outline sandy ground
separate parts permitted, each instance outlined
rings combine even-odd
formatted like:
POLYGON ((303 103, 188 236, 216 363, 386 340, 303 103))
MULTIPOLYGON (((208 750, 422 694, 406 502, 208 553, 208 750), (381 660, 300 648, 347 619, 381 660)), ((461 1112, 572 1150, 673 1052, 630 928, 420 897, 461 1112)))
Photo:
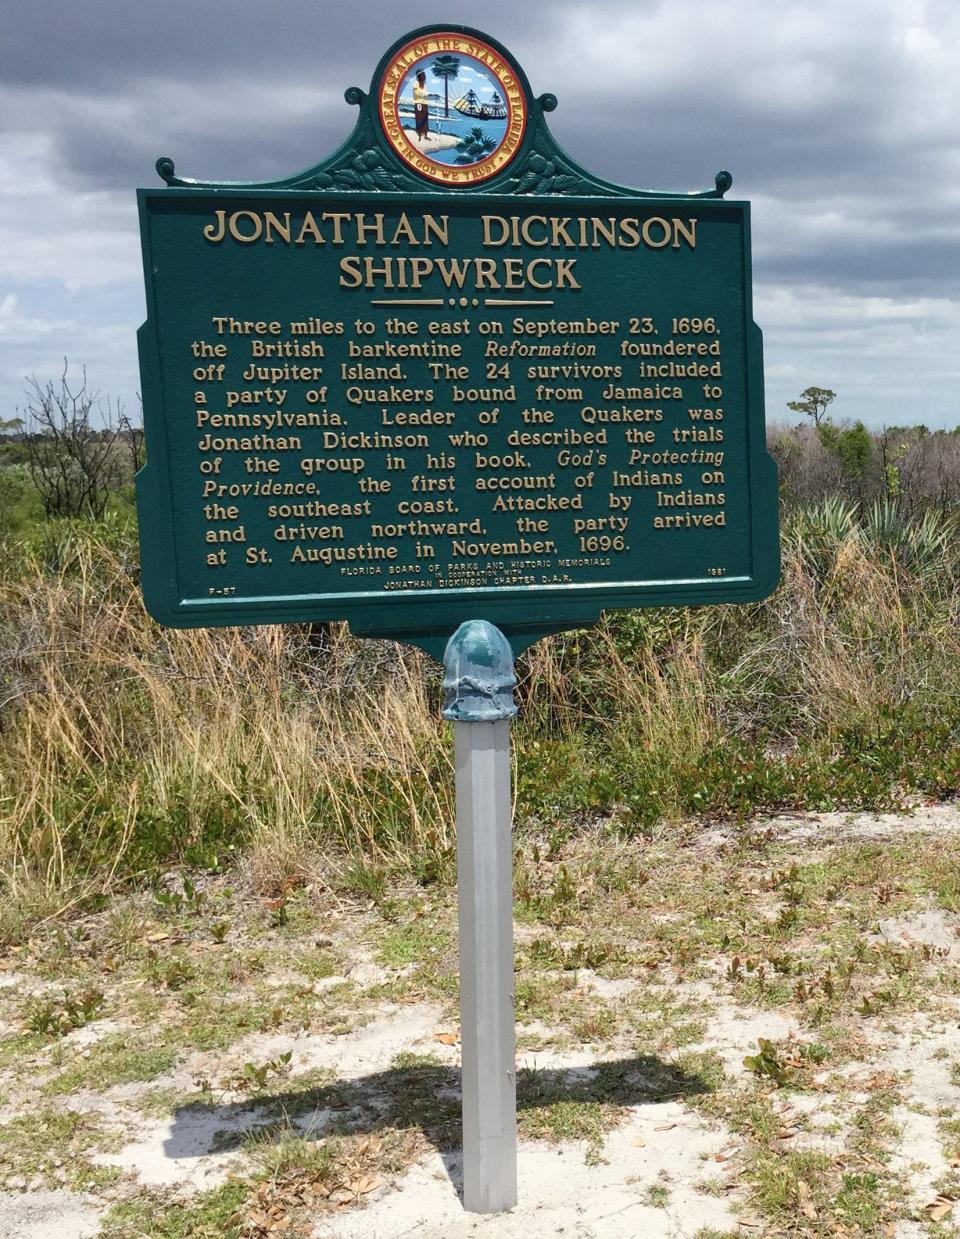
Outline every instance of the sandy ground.
POLYGON ((518 1207, 505 1216, 465 1216, 457 1193, 461 1182, 459 1161, 446 1164, 434 1153, 405 1179, 403 1191, 383 1195, 362 1212, 319 1225, 315 1235, 339 1239, 392 1239, 416 1235, 428 1239, 453 1239, 460 1236, 487 1235, 505 1239, 529 1239, 533 1236, 572 1235, 583 1237, 665 1239, 670 1236, 691 1236, 704 1226, 724 1230, 735 1224, 728 1202, 702 1196, 692 1209, 693 1184, 703 1176, 705 1163, 715 1162, 727 1143, 726 1133, 691 1123, 681 1104, 668 1103, 643 1107, 606 1140, 603 1165, 587 1165, 582 1147, 522 1143, 518 1163, 518 1207), (657 1209, 644 1200, 650 1183, 668 1184, 678 1203, 657 1209))
POLYGON ((415 146, 424 154, 431 154, 439 150, 452 148, 457 146, 460 139, 454 135, 440 133, 430 130, 422 140, 418 139, 414 133, 410 130, 410 137, 415 146))
POLYGON ((32 1192, 17 1196, 0 1197, 0 1235, 5 1239, 91 1239, 99 1232, 101 1211, 90 1201, 65 1190, 32 1192))
MULTIPOLYGON (((500 1239, 561 1235, 587 1239, 691 1239, 706 1231, 741 1233, 770 1234, 752 1215, 748 1191, 736 1173, 745 1155, 744 1138, 719 1120, 706 1118, 681 1098, 644 1100, 635 1095, 594 1156, 585 1141, 522 1140, 519 1147, 519 1206, 507 1215, 484 1217, 465 1214, 461 1205, 459 1153, 429 1146, 407 1172, 388 1176, 355 1207, 314 1220, 314 1239, 452 1239, 477 1235, 500 1239)), ((98 1115, 120 1138, 118 1150, 94 1154, 93 1163, 123 1171, 121 1197, 156 1189, 186 1201, 246 1170, 240 1137, 266 1118, 256 1097, 228 1094, 207 1108, 188 1106, 198 1078, 214 1074, 225 1062, 265 1061, 290 1052, 289 1077, 325 1070, 338 1080, 366 1088, 375 1104, 378 1082, 400 1054, 429 1055, 450 1068, 458 1065, 459 1046, 436 1039, 445 1017, 436 1002, 382 1003, 371 1018, 350 1034, 250 1033, 224 1051, 191 1052, 148 1085, 126 1084, 62 1098, 62 1108, 98 1115), (174 1089, 185 1101, 168 1117, 152 1117, 136 1109, 146 1089, 174 1089)), ((906 1184, 907 1203, 881 1233, 888 1239, 955 1235, 951 1200, 939 1231, 929 1231, 925 1211, 937 1205, 939 1187, 951 1172, 939 1123, 960 1109, 960 999, 946 991, 935 1010, 863 1022, 864 1058, 843 1069, 852 1080, 881 1071, 897 1079, 902 1090, 892 1116, 900 1135, 890 1153, 889 1170, 906 1184)), ((782 1043, 805 1035, 791 1006, 761 1009, 726 999, 709 981, 678 982, 675 993, 709 1009, 705 1037, 692 1049, 716 1051, 733 1081, 752 1079, 743 1062, 763 1038, 782 1043)), ((882 845, 915 836, 945 839, 960 832, 960 813, 955 806, 927 806, 910 816, 833 814, 777 819, 767 827, 800 852, 860 840, 882 845)), ((0 1194, 0 1239, 95 1239, 110 1202, 96 1195, 58 1190, 15 1177, 0 1194)), ((833 1153, 843 1146, 852 1114, 870 1090, 838 1100, 827 1068, 807 1091, 772 1095, 795 1148, 833 1153)), ((960 916, 925 904, 902 916, 879 915, 871 935, 875 943, 926 952, 945 976, 960 965, 960 916)), ((624 1054, 549 1047, 521 1053, 518 1064, 589 1081, 598 1066, 624 1054)), ((638 983, 632 976, 605 978, 584 967, 576 976, 573 995, 594 995, 608 1003, 630 1002, 638 983)), ((124 1023, 104 1018, 68 1034, 67 1045, 81 1052, 124 1030, 124 1023)), ((297 1115, 295 1128, 316 1140, 343 1116, 328 1107, 297 1115)), ((351 971, 369 986, 398 973, 375 964, 364 947, 357 951, 351 971)), ((0 988, 43 992, 48 986, 24 972, 0 976, 0 988)), ((729 844, 733 829, 707 830, 691 846, 706 853, 729 844)), ((9 1094, 3 1122, 36 1101, 9 1094)), ((317 983, 318 990, 332 989, 350 978, 337 975, 317 983)), ((543 1026, 531 1019, 527 1034, 543 1026)))

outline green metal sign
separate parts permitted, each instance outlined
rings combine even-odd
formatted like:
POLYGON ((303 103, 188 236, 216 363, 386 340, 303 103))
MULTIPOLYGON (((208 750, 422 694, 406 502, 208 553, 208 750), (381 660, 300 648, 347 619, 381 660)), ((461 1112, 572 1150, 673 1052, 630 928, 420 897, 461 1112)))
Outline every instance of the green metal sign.
POLYGON ((723 200, 732 179, 724 171, 703 194, 634 191, 591 176, 557 147, 545 124, 554 96, 533 97, 524 73, 499 43, 465 27, 428 27, 401 40, 382 58, 368 94, 351 87, 345 97, 360 110, 353 136, 325 162, 286 180, 264 184, 215 184, 179 178, 170 159, 157 161, 165 188, 138 191, 149 316, 139 333, 148 463, 137 479, 145 596, 152 615, 169 626, 205 626, 347 619, 358 634, 393 636, 438 654, 463 620, 483 618, 503 629, 517 650, 548 632, 589 624, 606 608, 752 601, 772 591, 779 573, 775 468, 765 449, 760 331, 752 321, 748 203, 723 200))

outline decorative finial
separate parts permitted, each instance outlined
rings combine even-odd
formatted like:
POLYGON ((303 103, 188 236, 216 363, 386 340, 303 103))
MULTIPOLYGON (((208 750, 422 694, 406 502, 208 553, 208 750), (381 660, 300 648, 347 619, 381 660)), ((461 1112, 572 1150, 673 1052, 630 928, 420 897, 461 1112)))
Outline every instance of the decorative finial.
POLYGON ((511 646, 507 638, 497 627, 485 620, 471 620, 461 624, 449 641, 444 655, 445 677, 443 683, 445 694, 443 717, 454 722, 493 722, 513 717, 517 712, 513 691, 516 684, 511 646))

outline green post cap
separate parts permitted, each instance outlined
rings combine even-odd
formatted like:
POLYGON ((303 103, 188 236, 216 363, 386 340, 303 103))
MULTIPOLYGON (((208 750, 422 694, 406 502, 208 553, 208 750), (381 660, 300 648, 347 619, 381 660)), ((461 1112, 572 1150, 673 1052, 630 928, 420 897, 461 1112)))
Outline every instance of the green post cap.
POLYGON ((493 722, 513 717, 518 711, 512 694, 516 683, 512 648, 507 638, 497 627, 485 620, 472 620, 462 623, 449 640, 444 655, 445 675, 443 685, 446 694, 442 714, 448 720, 458 722, 493 722))

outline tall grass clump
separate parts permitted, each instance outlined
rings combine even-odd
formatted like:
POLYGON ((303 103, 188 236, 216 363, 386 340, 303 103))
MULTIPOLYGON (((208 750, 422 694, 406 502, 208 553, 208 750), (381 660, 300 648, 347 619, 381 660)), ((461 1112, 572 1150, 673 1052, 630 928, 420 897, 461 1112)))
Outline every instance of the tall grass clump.
POLYGON ((535 649, 528 658, 528 727, 533 720, 539 733, 532 743, 555 754, 553 763, 538 754, 542 778, 531 768, 526 785, 534 812, 572 804, 626 809, 626 819, 646 824, 692 812, 747 815, 760 809, 893 806, 909 792, 953 793, 960 777, 960 605, 956 520, 932 512, 908 522, 890 505, 875 504, 860 519, 851 504, 830 500, 794 514, 783 531, 783 582, 773 598, 755 606, 613 613, 592 632, 560 637, 535 649))
MULTIPOLYGON (((214 866, 240 857, 262 890, 279 890, 339 862, 399 866, 425 881, 449 872, 454 841, 450 736, 440 717, 439 668, 419 653, 388 642, 358 642, 341 625, 174 631, 160 629, 142 610, 134 541, 118 524, 54 523, 42 538, 7 541, 0 593, 0 898, 14 919, 51 915, 67 903, 92 899, 119 881, 149 880, 168 863, 214 866)), ((936 511, 910 520, 888 500, 860 509, 843 500, 829 500, 795 511, 784 528, 783 584, 772 598, 758 605, 610 613, 595 629, 556 636, 533 647, 519 660, 521 712, 516 728, 516 823, 576 823, 602 812, 627 831, 694 814, 745 816, 763 809, 892 806, 911 793, 951 794, 960 774, 960 606, 956 521, 936 511)))
POLYGON ((212 865, 243 851, 267 886, 303 877, 321 847, 359 850, 388 859, 449 850, 451 815, 448 749, 422 656, 389 643, 359 643, 341 626, 172 631, 159 628, 143 611, 132 544, 77 524, 51 545, 10 555, 0 589, 0 653, 4 704, 0 737, 0 861, 9 887, 99 889, 119 875, 149 875, 170 861, 212 865))

